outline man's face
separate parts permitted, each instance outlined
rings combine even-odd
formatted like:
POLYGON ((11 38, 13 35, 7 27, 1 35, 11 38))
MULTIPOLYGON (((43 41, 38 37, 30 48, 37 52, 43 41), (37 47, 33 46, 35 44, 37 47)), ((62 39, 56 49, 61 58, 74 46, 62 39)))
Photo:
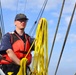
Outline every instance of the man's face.
POLYGON ((15 22, 16 28, 19 29, 24 30, 24 29, 26 26, 27 20, 21 19, 16 21, 15 22))

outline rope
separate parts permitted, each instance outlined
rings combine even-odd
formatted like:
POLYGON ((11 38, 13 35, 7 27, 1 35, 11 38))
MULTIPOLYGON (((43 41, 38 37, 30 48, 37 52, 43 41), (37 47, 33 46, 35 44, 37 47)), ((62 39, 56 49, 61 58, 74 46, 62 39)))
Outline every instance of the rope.
POLYGON ((17 2, 16 13, 17 15, 18 7, 19 0, 17 0, 17 2))
POLYGON ((26 6, 27 2, 27 0, 25 0, 26 2, 25 1, 24 13, 25 13, 26 6))
MULTIPOLYGON (((22 6, 19 5, 21 5, 20 2, 22 2, 22 0, 18 0, 17 1, 17 3, 16 14, 20 11, 20 12, 22 11, 18 8, 22 6)), ((27 0, 23 0, 25 2, 23 2, 24 4, 24 8, 23 13, 25 13, 26 6, 27 2, 27 0)))
POLYGON ((20 62, 20 68, 18 73, 16 74, 19 75, 26 75, 26 67, 27 59, 26 58, 22 58, 22 60, 20 62))
POLYGON ((47 20, 45 18, 41 18, 38 25, 36 32, 36 37, 35 46, 34 57, 32 65, 32 74, 30 75, 48 75, 48 39, 47 26, 47 20))
POLYGON ((20 62, 20 68, 18 73, 16 74, 19 75, 26 75, 26 65, 27 61, 28 61, 26 57, 27 57, 27 56, 31 50, 34 44, 35 44, 35 39, 32 44, 25 57, 26 58, 22 58, 22 60, 20 62))
POLYGON ((59 18, 56 29, 53 41, 50 54, 49 59, 49 60, 48 67, 51 59, 51 58, 54 46, 57 34, 60 22, 63 9, 65 1, 66 0, 63 0, 62 7, 61 9, 59 18))
POLYGON ((70 29, 73 17, 75 12, 76 4, 76 2, 72 13, 72 14, 68 27, 64 41, 61 51, 59 59, 57 65, 55 72, 55 74, 54 75, 58 74, 57 73, 57 72, 60 62, 64 49, 67 39, 70 29))
POLYGON ((13 72, 9 72, 6 74, 11 75, 13 74, 13 72))
POLYGON ((27 56, 31 50, 35 42, 35 39, 32 44, 25 57, 26 58, 22 58, 22 60, 20 62, 20 67, 19 71, 17 75, 26 75, 26 65, 27 61, 28 61, 26 57, 27 57, 27 56))

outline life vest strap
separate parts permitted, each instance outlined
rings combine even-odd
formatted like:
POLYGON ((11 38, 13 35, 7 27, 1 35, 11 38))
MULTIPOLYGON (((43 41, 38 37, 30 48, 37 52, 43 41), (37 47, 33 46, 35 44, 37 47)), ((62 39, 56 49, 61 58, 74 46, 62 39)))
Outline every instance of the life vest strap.
POLYGON ((20 51, 21 53, 26 54, 27 54, 27 51, 20 51))

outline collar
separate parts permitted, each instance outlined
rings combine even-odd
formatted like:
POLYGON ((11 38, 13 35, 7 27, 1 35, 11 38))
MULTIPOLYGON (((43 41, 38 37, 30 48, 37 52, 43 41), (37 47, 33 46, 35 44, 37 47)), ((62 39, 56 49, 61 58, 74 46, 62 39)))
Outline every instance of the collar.
POLYGON ((24 31, 23 35, 19 35, 16 30, 14 31, 18 36, 22 37, 20 36, 25 36, 25 32, 24 31))

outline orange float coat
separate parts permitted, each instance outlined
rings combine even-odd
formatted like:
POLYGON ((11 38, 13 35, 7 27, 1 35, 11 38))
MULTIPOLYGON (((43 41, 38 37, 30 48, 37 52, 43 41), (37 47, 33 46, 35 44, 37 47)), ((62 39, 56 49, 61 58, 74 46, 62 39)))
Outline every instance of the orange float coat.
MULTIPOLYGON (((30 37, 29 36, 25 34, 24 37, 25 35, 25 44, 24 41, 15 33, 11 34, 10 34, 12 38, 11 39, 12 42, 13 40, 13 44, 11 41, 12 44, 12 49, 18 58, 21 59, 25 57, 30 47, 30 37)), ((13 62, 9 57, 7 54, 5 54, 1 56, 5 58, 5 59, 0 61, 0 64, 9 64, 13 62)), ((31 63, 32 57, 31 53, 30 51, 26 58, 28 59, 28 61, 27 65, 29 65, 31 63)))

